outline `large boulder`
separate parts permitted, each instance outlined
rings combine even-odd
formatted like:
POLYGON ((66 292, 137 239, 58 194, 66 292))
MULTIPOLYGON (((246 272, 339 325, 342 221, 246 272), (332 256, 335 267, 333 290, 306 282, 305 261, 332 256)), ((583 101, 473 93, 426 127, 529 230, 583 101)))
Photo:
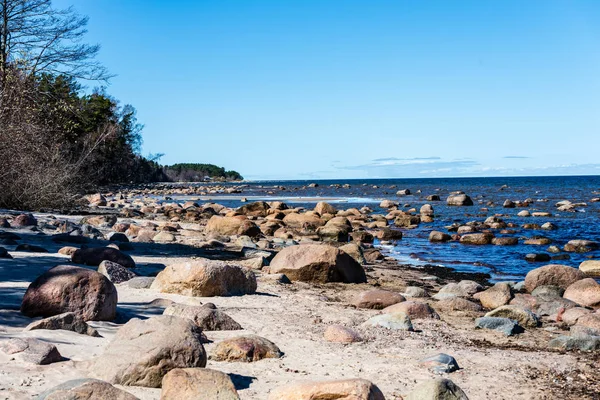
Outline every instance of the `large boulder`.
POLYGON ((551 264, 529 271, 525 279, 525 287, 528 292, 532 292, 536 287, 541 286, 553 285, 565 289, 573 283, 586 277, 582 272, 574 268, 568 266, 551 264))
POLYGON ((448 206, 470 206, 474 205, 472 200, 468 195, 464 194, 453 194, 448 197, 446 201, 448 206))
POLYGON ((328 203, 322 201, 317 203, 314 209, 314 211, 318 213, 319 215, 330 214, 334 215, 337 213, 337 209, 333 206, 328 203))
POLYGON ((358 263, 351 256, 336 248, 325 245, 314 245, 298 245, 285 248, 276 255, 271 262, 269 268, 271 273, 283 273, 292 281, 334 282, 355 283, 361 283, 366 282, 366 276, 363 267, 358 263))
POLYGON ((131 320, 119 329, 113 339, 107 346, 103 354, 92 361, 90 368, 90 376, 115 384, 160 388, 163 377, 171 370, 177 368, 202 368, 206 366, 207 358, 202 342, 202 331, 190 320, 173 316, 162 315, 143 320, 135 318, 131 320))
POLYGON ((225 262, 205 259, 195 259, 188 261, 168 266, 156 276, 150 288, 165 293, 174 293, 189 296, 207 297, 216 296, 226 296, 250 294, 255 293, 257 287, 255 274, 251 270, 238 266, 230 265, 225 262))
POLYGON ((258 202, 249 203, 244 205, 237 209, 237 212, 243 215, 259 217, 266 217, 271 207, 270 208, 269 204, 263 201, 256 201, 258 202))
POLYGON ((72 254, 71 259, 74 263, 92 266, 99 266, 104 261, 110 261, 121 265, 126 268, 135 268, 135 262, 130 256, 112 247, 99 247, 93 248, 79 249, 72 254))
POLYGON ((327 381, 294 383, 274 390, 268 395, 268 400, 366 400, 385 400, 385 397, 378 387, 371 382, 363 379, 346 379, 348 380, 327 381))
POLYGON ((258 361, 265 358, 280 358, 283 354, 277 346, 272 342, 262 337, 254 335, 246 335, 227 339, 218 343, 211 354, 211 360, 220 361, 232 361, 251 362, 258 361))
POLYGON ((14 217, 12 221, 11 226, 16 228, 17 227, 35 226, 37 225, 37 221, 35 217, 31 214, 21 214, 15 217, 14 217))
POLYGON ((227 217, 219 216, 215 215, 210 218, 205 228, 205 232, 208 234, 225 235, 227 236, 232 235, 236 235, 246 218, 245 216, 239 216, 227 217))
POLYGON ((564 293, 563 297, 580 305, 588 307, 595 307, 600 305, 600 285, 592 278, 586 278, 575 282, 568 286, 564 293))
POLYGON ((170 371, 164 376, 162 381, 161 400, 196 400, 200 399, 221 400, 240 400, 236 389, 229 375, 219 371, 205 368, 178 368, 170 371))
POLYGON ((294 229, 312 231, 316 231, 318 227, 324 226, 326 222, 313 213, 312 215, 307 213, 301 214, 293 212, 288 214, 284 217, 283 221, 288 228, 294 229))
POLYGON ((107 382, 95 379, 75 379, 63 383, 44 392, 37 397, 37 400, 104 400, 108 399, 115 400, 138 400, 138 398, 131 394, 115 387, 107 382))
POLYGON ((486 245, 491 243, 494 235, 490 233, 472 233, 463 235, 460 239, 460 243, 464 244, 479 245, 486 245))
POLYGON ((431 231, 429 237, 429 241, 432 242, 447 242, 451 240, 452 238, 451 236, 445 233, 438 231, 431 231))
POLYGON ((28 317, 49 317, 67 312, 73 312, 81 316, 85 321, 92 320, 104 320, 109 321, 114 319, 116 315, 117 300, 117 291, 114 285, 103 275, 95 271, 75 266, 59 265, 47 271, 32 282, 25 293, 21 306, 21 312, 28 317))
POLYGON ((204 331, 238 330, 242 329, 241 325, 234 320, 228 315, 221 311, 207 306, 194 306, 175 303, 166 308, 163 313, 163 315, 172 315, 192 320, 194 323, 204 331))

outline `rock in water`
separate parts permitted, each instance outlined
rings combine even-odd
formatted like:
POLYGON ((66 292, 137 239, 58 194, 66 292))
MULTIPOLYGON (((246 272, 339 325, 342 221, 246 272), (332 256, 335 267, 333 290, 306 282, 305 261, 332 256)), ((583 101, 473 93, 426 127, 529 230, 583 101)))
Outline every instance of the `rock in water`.
POLYGON ((98 266, 105 260, 119 264, 126 268, 135 268, 135 262, 130 256, 112 247, 99 247, 97 248, 93 248, 79 249, 72 254, 71 258, 74 263, 94 266, 98 266))
POLYGON ((100 337, 99 333, 85 322, 80 316, 73 312, 68 312, 33 322, 27 326, 23 331, 27 331, 39 329, 56 330, 67 330, 94 337, 100 337))
POLYGON ((114 285, 104 276, 100 273, 76 266, 60 265, 49 270, 40 276, 30 284, 24 296, 21 306, 21 312, 28 317, 49 317, 67 312, 73 312, 81 316, 85 321, 94 320, 112 321, 116 316, 117 298, 117 291, 114 285))
POLYGON ((280 358, 283 354, 275 344, 268 340, 262 337, 254 335, 236 337, 219 342, 211 355, 211 360, 222 361, 232 361, 251 362, 258 361, 265 358, 280 358))
POLYGON ((363 379, 350 379, 346 380, 309 382, 296 383, 275 389, 268 395, 268 400, 326 400, 330 399, 343 400, 385 400, 385 397, 378 387, 371 382, 363 379))
POLYGON ((38 400, 104 400, 108 399, 115 400, 138 400, 138 398, 125 391, 119 389, 104 381, 93 379, 77 379, 65 382, 46 391, 39 395, 38 400))
POLYGON ((1 341, 0 344, 0 351, 1 351, 21 361, 38 365, 44 365, 60 361, 62 361, 62 357, 54 345, 34 338, 14 338, 1 341))
POLYGON ((229 375, 219 371, 203 368, 188 368, 182 369, 178 368, 172 370, 164 376, 162 383, 161 400, 196 400, 200 399, 221 400, 240 400, 236 389, 229 375))
POLYGON ((572 252, 583 253, 599 249, 600 245, 596 242, 588 240, 571 240, 565 245, 564 250, 568 252, 572 252))
POLYGON ((194 323, 204 331, 238 330, 242 329, 241 325, 234 320, 230 316, 219 310, 210 308, 203 306, 190 306, 176 303, 171 305, 164 310, 163 315, 172 315, 192 320, 194 323))
POLYGON ((90 375, 114 384, 150 387, 160 387, 164 375, 174 368, 202 368, 206 366, 207 356, 201 341, 202 337, 201 330, 188 319, 164 315, 150 318, 146 320, 132 319, 119 329, 112 341, 108 344, 104 353, 93 361, 90 370, 90 375))
POLYGON ((467 396, 458 386, 448 379, 437 379, 420 383, 422 384, 417 385, 409 395, 405 397, 405 400, 468 400, 467 396))
POLYGON ((454 195, 450 195, 447 199, 447 205, 452 206, 470 206, 474 205, 472 200, 468 195, 464 194, 456 194, 454 195))
POLYGON ((35 217, 31 214, 22 214, 17 216, 13 219, 11 223, 12 227, 18 227, 35 226, 37 225, 37 221, 35 217))
POLYGON ((217 296, 226 296, 250 294, 255 293, 257 286, 255 274, 251 270, 238 266, 230 265, 222 261, 216 261, 205 259, 194 259, 196 260, 170 265, 159 273, 151 285, 151 289, 155 289, 165 293, 175 293, 190 296, 208 297, 217 296))
POLYGON ((356 283, 361 283, 366 282, 366 276, 363 267, 358 263, 352 257, 336 248, 325 245, 316 245, 308 244, 287 247, 280 251, 272 260, 269 267, 271 273, 284 273, 291 281, 333 282, 356 283))

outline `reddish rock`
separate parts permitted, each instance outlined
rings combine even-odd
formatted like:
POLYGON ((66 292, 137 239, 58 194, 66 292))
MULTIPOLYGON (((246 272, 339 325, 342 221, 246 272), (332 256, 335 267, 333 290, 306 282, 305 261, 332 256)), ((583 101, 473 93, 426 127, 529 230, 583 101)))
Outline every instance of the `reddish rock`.
POLYGON ((403 313, 410 317, 411 320, 418 319, 426 319, 428 318, 439 319, 439 315, 426 303, 419 302, 413 301, 406 301, 404 302, 398 303, 383 309, 383 313, 403 313))
POLYGON ((130 256, 112 247, 97 247, 93 248, 79 249, 72 254, 71 259, 73 263, 95 266, 99 266, 104 261, 110 261, 121 265, 126 268, 135 268, 135 262, 130 256))
POLYGON ((594 307, 600 305, 600 285, 592 278, 587 278, 575 282, 568 286, 564 293, 563 297, 580 305, 588 307, 594 307))
POLYGON ((116 317, 117 293, 115 286, 103 275, 95 271, 74 266, 58 265, 40 276, 30 284, 24 296, 21 306, 21 312, 28 317, 49 317, 67 312, 73 312, 81 316, 85 321, 94 320, 104 320, 111 321, 116 317))
POLYGON ((307 244, 287 247, 280 251, 272 260, 269 267, 271 273, 283 273, 292 281, 361 283, 366 281, 365 271, 361 265, 349 255, 332 246, 307 244))
POLYGON ((494 309, 501 306, 508 304, 512 297, 512 291, 510 287, 507 283, 498 283, 490 288, 482 292, 476 294, 475 296, 481 303, 484 308, 490 309, 494 309))
POLYGON ((358 308, 377 309, 383 309, 394 304, 402 302, 406 300, 401 294, 385 290, 376 289, 365 291, 360 293, 353 299, 352 304, 358 308))
POLYGON ((294 383, 274 390, 268 395, 268 400, 369 400, 385 400, 384 396, 378 387, 369 381, 362 379, 350 379, 346 380, 294 383))
POLYGON ((255 274, 251 270, 238 266, 230 265, 225 262, 205 259, 195 259, 191 261, 170 265, 158 274, 151 287, 164 293, 175 293, 190 296, 208 297, 215 296, 225 296, 251 294, 255 292, 257 287, 255 274))
POLYGON ((455 297, 449 299, 441 300, 433 304, 435 308, 441 311, 453 311, 476 312, 481 311, 482 309, 481 305, 463 298, 459 297, 455 297))
POLYGON ((236 337, 219 342, 211 355, 211 360, 220 361, 232 361, 251 362, 258 361, 265 358, 280 358, 283 354, 275 344, 268 340, 262 337, 254 335, 236 337))
POLYGON ((361 337, 358 333, 351 329, 340 325, 331 325, 326 328, 324 333, 324 337, 326 341, 330 342, 341 343, 350 343, 362 341, 361 337))
POLYGON ((205 368, 177 368, 172 370, 164 376, 162 381, 161 400, 196 400, 200 399, 221 400, 238 400, 239 397, 235 387, 229 375, 219 371, 205 368))
POLYGON ((565 289, 573 283, 586 277, 581 271, 571 267, 560 265, 547 265, 542 267, 531 270, 526 276, 525 281, 525 287, 528 292, 532 292, 537 287, 551 285, 560 287, 565 289))

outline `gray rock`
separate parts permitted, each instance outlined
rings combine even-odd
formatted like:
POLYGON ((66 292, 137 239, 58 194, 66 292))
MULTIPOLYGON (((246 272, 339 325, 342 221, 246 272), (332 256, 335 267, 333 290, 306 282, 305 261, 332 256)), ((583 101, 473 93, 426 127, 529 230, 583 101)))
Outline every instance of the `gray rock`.
POLYGON ((13 258, 4 247, 0 247, 0 258, 7 259, 11 259, 13 258))
POLYGON ((363 322, 363 326, 379 327, 383 327, 392 330, 397 330, 414 331, 412 323, 410 319, 406 314, 398 312, 399 313, 393 313, 377 315, 371 318, 364 323, 363 322))
POLYGON ((546 301, 551 300, 562 297, 564 293, 564 289, 558 286, 550 285, 546 285, 537 287, 530 293, 534 296, 546 301))
POLYGON ((111 282, 116 283, 120 283, 128 281, 133 278, 137 276, 137 275, 128 269, 117 263, 111 261, 105 260, 100 263, 98 268, 98 272, 107 277, 111 282))
POLYGON ((551 340, 548 346, 555 349, 568 350, 594 351, 600 349, 600 336, 596 336, 581 334, 578 335, 570 336, 563 335, 551 340))
POLYGON ((202 306, 192 306, 175 303, 164 309, 163 315, 171 315, 189 319, 191 320, 204 331, 240 330, 242 329, 241 325, 231 318, 231 317, 220 310, 202 306))
POLYGON ((38 396, 37 400, 102 400, 106 399, 117 400, 138 400, 138 398, 103 381, 94 379, 77 379, 65 382, 42 393, 38 396))
POLYGON ((403 294, 407 297, 416 298, 424 298, 429 297, 429 296, 428 292, 424 289, 420 287, 413 286, 410 286, 406 287, 403 294))
POLYGON ((113 232, 109 234, 108 235, 108 240, 112 242, 120 242, 125 243, 129 242, 129 240, 127 236, 123 233, 119 232, 113 232))
POLYGON ((23 330, 26 331, 41 329, 52 330, 67 330, 94 337, 100 337, 99 333, 85 322, 80 316, 73 312, 65 313, 43 319, 30 324, 23 330))
POLYGON ((63 360, 55 345, 33 338, 14 338, 0 342, 0 351, 12 356, 21 361, 38 365, 45 365, 63 360))
POLYGON ((430 368, 433 372, 440 373, 450 373, 455 371, 459 369, 458 364, 454 357, 443 353, 440 353, 420 360, 420 363, 430 368))
POLYGON ((487 329, 499 331, 507 336, 510 336, 524 332, 524 329, 518 325, 517 321, 512 320, 508 318, 494 317, 482 317, 475 320, 475 324, 476 328, 483 329, 487 329))
POLYGON ((161 315, 144 320, 133 318, 119 329, 113 339, 107 346, 103 354, 93 361, 90 368, 91 376, 114 384, 153 387, 160 387, 163 376, 174 368, 202 368, 206 366, 207 356, 202 343, 202 331, 190 320, 178 317, 161 315))
POLYGON ((134 277, 127 281, 127 285, 131 288, 138 289, 149 289, 152 284, 155 278, 153 277, 134 277))
POLYGON ((468 400, 467 395, 455 384, 451 380, 438 378, 438 379, 431 380, 421 383, 414 388, 412 392, 405 397, 405 400, 468 400))

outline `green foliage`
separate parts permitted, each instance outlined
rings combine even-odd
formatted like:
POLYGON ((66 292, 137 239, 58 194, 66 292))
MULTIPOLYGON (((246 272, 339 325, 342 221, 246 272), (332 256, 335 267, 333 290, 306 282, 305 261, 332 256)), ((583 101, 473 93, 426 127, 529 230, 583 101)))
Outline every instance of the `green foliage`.
POLYGON ((164 173, 170 180, 175 181, 195 182, 202 181, 207 177, 211 179, 222 180, 241 180, 244 178, 236 171, 227 171, 223 168, 212 164, 192 163, 180 163, 169 166, 165 166, 163 169, 164 173))

